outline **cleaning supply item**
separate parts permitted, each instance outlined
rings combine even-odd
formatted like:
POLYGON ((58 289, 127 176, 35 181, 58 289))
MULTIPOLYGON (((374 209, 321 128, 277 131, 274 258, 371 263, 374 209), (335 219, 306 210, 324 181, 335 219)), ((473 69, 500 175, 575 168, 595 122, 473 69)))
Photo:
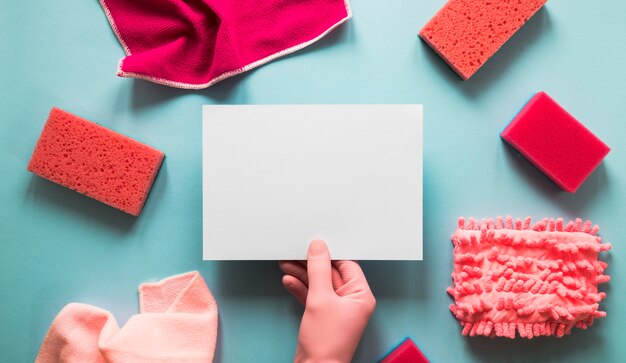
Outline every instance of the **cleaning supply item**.
POLYGON ((128 0, 99 0, 111 26, 127 55, 119 62, 117 76, 138 78, 178 88, 195 89, 205 88, 224 79, 249 70, 310 45, 350 18, 351 12, 347 0, 273 0, 260 2, 255 0, 176 1, 128 0))
POLYGON ((439 54, 456 73, 464 80, 468 79, 493 56, 508 39, 519 29, 545 4, 547 0, 520 0, 516 1, 500 0, 450 0, 439 11, 420 31, 419 35, 435 52, 439 54))
POLYGON ((515 148, 560 187, 569 192, 575 192, 609 152, 610 148, 544 92, 537 92, 505 129, 500 136, 515 148))
POLYGON ((140 214, 164 156, 162 152, 97 124, 57 108, 52 108, 28 166, 28 170, 40 176, 135 216, 140 214))
POLYGON ((599 303, 607 294, 598 291, 598 284, 609 281, 610 276, 603 274, 608 264, 598 259, 599 252, 611 249, 597 234, 600 228, 589 221, 583 223, 581 219, 564 224, 562 219, 544 219, 532 225, 530 216, 523 220, 508 217, 478 221, 471 218, 466 222, 464 218, 459 219, 458 228, 452 237, 454 248, 454 269, 452 276, 454 285, 447 290, 456 302, 449 307, 463 327, 462 334, 472 336, 502 337, 515 338, 517 332, 520 337, 529 339, 539 336, 564 337, 575 327, 584 329, 593 324, 595 318, 606 317, 606 312, 599 310, 599 303))
POLYGON ((411 338, 406 338, 403 342, 396 347, 378 363, 429 363, 429 361, 416 345, 411 338))
POLYGON ((216 302, 200 274, 196 271, 170 277, 156 283, 146 283, 139 286, 140 314, 132 316, 121 329, 112 314, 105 310, 89 305, 74 303, 65 306, 54 320, 41 346, 35 363, 50 363, 65 362, 69 363, 96 362, 128 363, 135 362, 166 362, 201 363, 212 362, 216 344, 218 321, 218 311, 216 302))
POLYGON ((361 268, 356 261, 343 260, 331 262, 330 253, 324 241, 314 240, 309 247, 306 265, 297 261, 281 261, 279 265, 285 274, 283 283, 287 290, 301 303, 306 307, 301 323, 297 348, 294 362, 350 362, 366 326, 375 308, 376 302, 361 268))

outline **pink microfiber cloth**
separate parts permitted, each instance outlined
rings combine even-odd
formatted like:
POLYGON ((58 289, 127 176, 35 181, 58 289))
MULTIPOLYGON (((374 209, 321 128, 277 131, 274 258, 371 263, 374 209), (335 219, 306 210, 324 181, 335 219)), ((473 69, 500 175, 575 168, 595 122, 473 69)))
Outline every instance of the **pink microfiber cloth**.
POLYGON ((562 219, 544 219, 531 226, 531 220, 528 216, 525 220, 498 217, 495 221, 491 219, 480 221, 459 219, 458 229, 451 238, 454 244, 454 270, 452 274, 454 285, 447 290, 456 301, 450 308, 463 327, 462 335, 515 338, 517 331, 522 338, 531 338, 539 336, 552 336, 561 337, 570 333, 573 327, 585 329, 592 324, 595 318, 605 317, 607 313, 599 310, 599 302, 606 297, 606 293, 598 291, 597 284, 609 281, 610 277, 603 274, 608 264, 598 260, 599 252, 609 250, 612 246, 601 243, 601 238, 595 234, 600 230, 589 221, 584 223, 579 219, 564 226, 562 219))
POLYGON ((126 54, 118 65, 118 76, 139 78, 174 87, 192 89, 206 88, 215 83, 301 49, 315 42, 352 16, 347 0, 278 0, 268 1, 246 0, 160 0, 99 0, 105 13, 126 54))
POLYGON ((218 322, 218 311, 216 302, 199 272, 190 272, 168 278, 156 283, 146 283, 139 286, 140 302, 140 314, 132 316, 121 330, 111 312, 89 305, 72 303, 64 307, 54 320, 43 342, 36 360, 37 363, 56 362, 165 362, 201 363, 212 362, 215 350, 218 322))

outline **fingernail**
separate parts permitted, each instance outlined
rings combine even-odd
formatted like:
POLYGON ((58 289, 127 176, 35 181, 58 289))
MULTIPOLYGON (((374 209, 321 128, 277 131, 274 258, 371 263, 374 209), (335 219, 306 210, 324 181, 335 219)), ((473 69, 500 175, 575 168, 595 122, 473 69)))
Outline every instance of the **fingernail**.
POLYGON ((311 256, 317 256, 323 254, 327 249, 326 243, 322 240, 315 240, 311 242, 311 243, 308 250, 308 254, 311 256))

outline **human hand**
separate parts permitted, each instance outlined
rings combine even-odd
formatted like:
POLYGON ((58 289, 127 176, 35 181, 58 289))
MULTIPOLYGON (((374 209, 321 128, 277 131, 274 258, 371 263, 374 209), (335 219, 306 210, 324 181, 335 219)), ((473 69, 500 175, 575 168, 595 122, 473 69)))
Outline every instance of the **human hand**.
POLYGON ((365 277, 358 263, 354 261, 331 261, 328 248, 324 241, 316 240, 309 245, 307 262, 289 261, 280 261, 279 266, 285 274, 282 281, 287 290, 301 303, 306 307, 300 327, 298 344, 294 362, 350 362, 368 322, 375 308, 376 302, 365 277))

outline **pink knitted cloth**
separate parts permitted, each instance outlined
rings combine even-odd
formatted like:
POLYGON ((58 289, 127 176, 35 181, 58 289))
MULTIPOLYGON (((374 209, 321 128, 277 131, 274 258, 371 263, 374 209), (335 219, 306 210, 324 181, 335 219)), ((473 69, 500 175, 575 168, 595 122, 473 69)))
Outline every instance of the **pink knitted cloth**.
POLYGON ((532 338, 538 336, 563 336, 570 333, 573 326, 585 329, 593 323, 594 318, 606 317, 606 313, 599 310, 599 303, 607 294, 598 291, 597 284, 609 281, 610 276, 602 274, 608 264, 598 260, 599 252, 609 250, 611 245, 601 243, 601 237, 595 235, 600 228, 579 219, 564 226, 562 219, 544 219, 531 226, 530 216, 524 220, 498 217, 495 221, 491 219, 479 222, 470 218, 467 223, 460 217, 457 230, 452 237, 454 245, 454 270, 452 274, 454 285, 447 290, 456 301, 450 308, 463 327, 462 335, 515 338, 517 331, 522 338, 532 338))
POLYGON ((99 0, 105 13, 126 54, 119 63, 117 74, 122 77, 134 77, 178 88, 198 89, 205 88, 228 77, 241 73, 298 50, 314 42, 351 17, 348 0, 225 0, 99 0))
POLYGON ((146 283, 139 286, 140 302, 140 314, 132 316, 121 330, 111 312, 89 305, 72 303, 64 307, 54 320, 41 346, 35 363, 62 362, 76 363, 83 362, 163 362, 203 363, 212 362, 216 343, 218 320, 217 304, 199 272, 190 272, 168 278, 156 283, 146 283))

